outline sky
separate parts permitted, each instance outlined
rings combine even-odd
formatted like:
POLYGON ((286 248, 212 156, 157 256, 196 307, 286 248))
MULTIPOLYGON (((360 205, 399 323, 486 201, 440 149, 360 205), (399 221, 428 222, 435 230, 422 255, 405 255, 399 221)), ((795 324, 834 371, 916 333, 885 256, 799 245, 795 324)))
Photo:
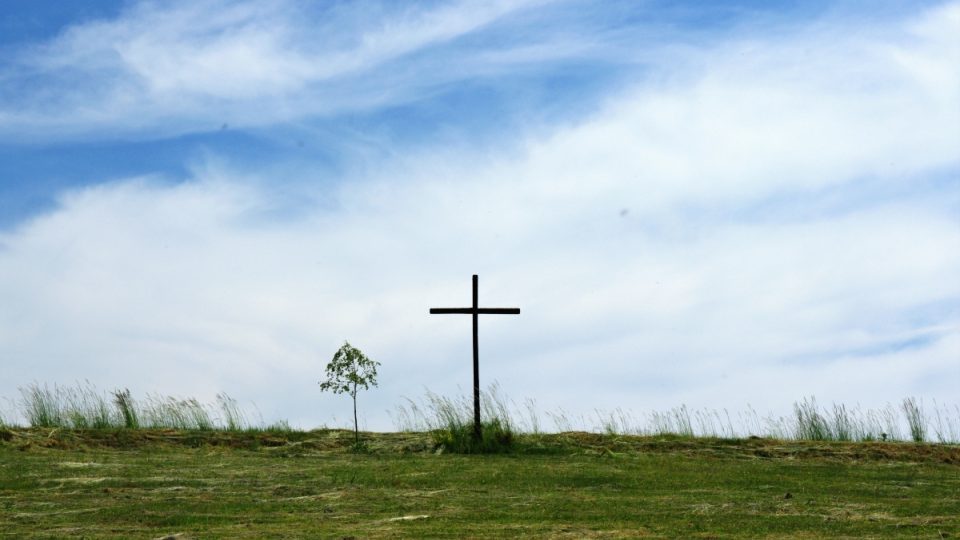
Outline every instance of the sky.
POLYGON ((325 365, 346 340, 380 363, 379 386, 359 395, 361 429, 394 430, 397 407, 431 392, 454 397, 472 389, 470 317, 428 315, 428 308, 469 306, 471 274, 479 274, 481 306, 521 307, 521 315, 480 317, 480 383, 497 382, 505 397, 584 419, 618 409, 636 414, 678 406, 786 415, 804 397, 871 409, 913 396, 928 403, 957 404, 960 366, 960 2, 693 2, 590 0, 382 1, 326 2, 209 0, 50 2, 6 0, 0 10, 0 392, 8 418, 24 386, 90 383, 102 388, 212 400, 223 391, 271 421, 283 419, 298 427, 345 426, 353 419, 349 397, 320 393, 325 365))

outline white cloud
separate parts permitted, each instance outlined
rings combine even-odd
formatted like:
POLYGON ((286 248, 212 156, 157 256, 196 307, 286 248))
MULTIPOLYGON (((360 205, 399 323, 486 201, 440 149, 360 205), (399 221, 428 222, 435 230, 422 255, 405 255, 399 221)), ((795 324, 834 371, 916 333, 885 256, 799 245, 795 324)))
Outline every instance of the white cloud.
POLYGON ((959 36, 955 4, 867 39, 824 30, 754 43, 757 52, 744 61, 741 42, 702 53, 695 70, 619 92, 593 118, 536 139, 511 156, 480 156, 429 149, 383 168, 390 174, 339 184, 332 205, 278 223, 264 218, 274 206, 268 182, 251 182, 223 165, 198 170, 189 182, 172 185, 145 178, 80 190, 65 196, 59 209, 0 237, 0 297, 0 355, 11 368, 0 387, 0 396, 31 380, 67 383, 75 379, 211 398, 218 390, 257 401, 262 410, 309 425, 327 421, 341 400, 319 396, 314 380, 344 338, 383 362, 382 387, 366 399, 370 427, 389 429, 384 411, 426 387, 448 393, 469 384, 468 319, 428 316, 427 308, 469 302, 469 275, 481 274, 481 303, 522 307, 521 317, 490 317, 480 324, 483 380, 499 379, 509 394, 589 415, 594 408, 692 406, 781 408, 806 395, 874 406, 909 395, 954 400, 960 341, 960 224, 955 213, 956 183, 934 181, 960 168, 960 87, 950 51, 959 36))

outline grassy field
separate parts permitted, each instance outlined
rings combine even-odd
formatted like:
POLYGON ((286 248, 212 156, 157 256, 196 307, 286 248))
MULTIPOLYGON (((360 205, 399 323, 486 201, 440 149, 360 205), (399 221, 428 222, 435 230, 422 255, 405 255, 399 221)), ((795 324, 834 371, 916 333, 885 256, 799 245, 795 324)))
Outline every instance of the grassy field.
POLYGON ((155 538, 178 534, 180 538, 514 537, 815 538, 825 537, 956 538, 960 533, 960 447, 940 444, 811 442, 664 437, 631 437, 578 433, 521 437, 515 454, 461 456, 436 452, 428 434, 367 434, 367 451, 351 451, 352 432, 329 430, 306 432, 238 432, 158 430, 79 430, 11 428, 0 430, 0 537, 155 538))

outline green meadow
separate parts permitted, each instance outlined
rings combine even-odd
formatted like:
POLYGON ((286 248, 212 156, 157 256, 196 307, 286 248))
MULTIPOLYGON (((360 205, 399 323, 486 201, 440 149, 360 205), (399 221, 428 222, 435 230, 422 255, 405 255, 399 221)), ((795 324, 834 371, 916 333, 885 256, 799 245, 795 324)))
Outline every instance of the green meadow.
POLYGON ((339 429, 297 430, 282 422, 252 421, 228 395, 218 395, 215 403, 156 395, 136 400, 128 390, 101 393, 90 385, 42 387, 35 384, 22 389, 15 414, 0 420, 0 538, 383 538, 387 537, 694 538, 948 538, 960 536, 960 422, 948 407, 925 407, 913 398, 877 411, 818 406, 812 398, 796 403, 790 418, 739 417, 738 426, 726 412, 688 410, 685 406, 648 415, 645 425, 622 411, 597 415, 591 430, 564 429, 583 420, 548 414, 560 433, 546 433, 531 402, 525 418, 492 388, 483 395, 483 438, 473 438, 471 399, 428 395, 397 408, 395 433, 360 433, 339 429))
POLYGON ((574 433, 517 435, 509 454, 465 455, 443 451, 430 433, 363 434, 365 446, 356 448, 351 430, 300 431, 12 428, 0 430, 0 538, 385 538, 389 537, 696 538, 956 538, 960 533, 960 448, 955 445, 903 442, 784 441, 755 438, 733 439, 574 433))

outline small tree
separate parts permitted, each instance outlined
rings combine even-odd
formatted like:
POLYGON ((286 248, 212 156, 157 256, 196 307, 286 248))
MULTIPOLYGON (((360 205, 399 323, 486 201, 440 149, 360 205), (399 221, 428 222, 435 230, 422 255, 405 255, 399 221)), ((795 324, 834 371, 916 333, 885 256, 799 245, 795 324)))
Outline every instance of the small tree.
POLYGON ((379 363, 368 358, 359 349, 352 347, 346 340, 344 344, 336 353, 326 368, 327 380, 320 382, 321 391, 331 391, 336 394, 347 393, 352 397, 355 426, 355 441, 359 445, 359 434, 357 416, 356 396, 359 388, 368 389, 370 385, 377 386, 376 376, 379 363))

